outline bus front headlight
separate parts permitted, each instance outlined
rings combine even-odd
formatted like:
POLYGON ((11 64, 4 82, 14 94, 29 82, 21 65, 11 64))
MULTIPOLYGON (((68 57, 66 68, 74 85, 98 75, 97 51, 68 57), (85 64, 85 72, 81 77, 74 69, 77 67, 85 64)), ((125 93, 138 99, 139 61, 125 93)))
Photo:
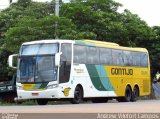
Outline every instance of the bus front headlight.
POLYGON ((18 91, 19 90, 23 90, 22 86, 17 86, 18 91))
POLYGON ((55 84, 51 84, 53 85, 49 85, 48 84, 47 89, 49 89, 55 88, 59 85, 55 84))

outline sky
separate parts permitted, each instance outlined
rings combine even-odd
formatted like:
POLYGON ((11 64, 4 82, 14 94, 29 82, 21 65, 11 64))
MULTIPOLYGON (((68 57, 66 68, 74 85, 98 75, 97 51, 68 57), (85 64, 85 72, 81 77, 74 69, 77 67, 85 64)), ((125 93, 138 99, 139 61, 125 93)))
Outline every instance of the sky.
POLYGON ((123 9, 128 9, 134 14, 138 14, 139 17, 143 20, 147 22, 149 26, 160 26, 160 0, 114 0, 116 1, 123 4, 123 6, 120 10, 119 8, 120 13, 121 11, 122 13, 123 9))
MULTIPOLYGON (((123 7, 122 7, 117 11, 121 12, 125 9, 131 10, 130 11, 134 14, 138 14, 138 15, 142 20, 146 21, 149 26, 160 26, 160 13, 159 15, 160 9, 160 0, 113 0, 115 1, 123 4, 123 7)), ((9 2, 9 0, 0 0, 0 9, 6 8, 8 6, 9 2)), ((48 1, 52 1, 50 0, 33 0, 35 1, 39 1, 43 2, 48 1)), ((14 0, 12 1, 16 1, 18 0, 14 0)), ((66 1, 68 0, 64 0, 62 1, 66 1)))

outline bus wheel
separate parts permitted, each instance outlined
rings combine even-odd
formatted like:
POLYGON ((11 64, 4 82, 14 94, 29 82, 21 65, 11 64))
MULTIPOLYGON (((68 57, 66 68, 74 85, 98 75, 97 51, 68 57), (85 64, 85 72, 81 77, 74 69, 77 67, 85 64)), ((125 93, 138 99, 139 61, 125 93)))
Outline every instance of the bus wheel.
POLYGON ((132 93, 132 96, 131 101, 133 102, 137 101, 137 100, 139 96, 139 91, 137 87, 134 87, 134 89, 132 93))
POLYGON ((126 102, 130 102, 132 97, 132 92, 130 87, 128 86, 127 85, 125 92, 124 101, 126 102))
POLYGON ((37 99, 38 106, 39 105, 46 105, 48 102, 48 100, 44 99, 37 99))
POLYGON ((72 104, 80 104, 78 103, 82 102, 83 98, 83 92, 81 87, 79 86, 78 85, 75 89, 74 93, 74 97, 71 101, 72 104))
POLYGON ((93 98, 92 101, 94 103, 104 103, 108 102, 108 99, 106 98, 93 98))

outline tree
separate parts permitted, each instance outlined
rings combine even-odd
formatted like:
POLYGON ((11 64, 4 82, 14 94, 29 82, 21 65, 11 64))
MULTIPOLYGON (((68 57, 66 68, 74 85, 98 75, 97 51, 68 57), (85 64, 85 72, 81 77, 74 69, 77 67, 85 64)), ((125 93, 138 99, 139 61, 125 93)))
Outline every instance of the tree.
POLYGON ((159 26, 156 26, 152 27, 152 28, 154 35, 152 39, 148 44, 150 44, 149 51, 150 55, 151 65, 152 77, 154 77, 157 71, 160 71, 160 27, 159 26))
POLYGON ((141 20, 138 16, 139 15, 133 14, 128 10, 126 10, 121 14, 121 18, 120 16, 119 19, 123 24, 123 28, 121 29, 125 29, 123 31, 123 35, 119 35, 118 39, 122 42, 120 43, 126 46, 130 46, 143 47, 149 46, 149 44, 144 44, 144 42, 147 43, 149 42, 145 42, 151 40, 153 35, 152 29, 147 25, 145 21, 141 20))
POLYGON ((28 7, 31 3, 31 0, 18 0, 17 4, 20 6, 24 7, 28 7))
POLYGON ((24 42, 36 40, 49 39, 54 39, 57 37, 61 39, 74 39, 78 38, 75 25, 68 19, 61 17, 50 16, 40 19, 35 19, 26 17, 20 20, 16 25, 8 30, 6 34, 5 44, 5 48, 11 51, 18 52, 19 49, 22 43, 24 42), (55 24, 58 23, 58 25, 55 24), (13 47, 8 47, 11 46, 13 47))
POLYGON ((9 76, 12 69, 8 68, 8 62, 7 64, 8 58, 8 56, 12 54, 13 53, 7 50, 3 49, 1 50, 0 51, 0 77, 2 77, 9 76))
POLYGON ((121 14, 117 12, 118 7, 122 5, 111 0, 99 0, 101 1, 95 0, 72 0, 71 3, 65 4, 62 6, 61 11, 61 15, 70 19, 72 19, 73 23, 78 27, 79 32, 86 32, 94 35, 91 36, 87 35, 88 36, 84 36, 84 38, 95 39, 103 41, 115 42, 125 46, 137 46, 142 47, 144 43, 142 42, 145 40, 149 40, 152 35, 152 31, 150 27, 136 15, 131 13, 130 11, 126 10, 121 14))
POLYGON ((113 22, 117 22, 118 17, 116 17, 119 13, 116 12, 118 7, 121 5, 111 0, 100 0, 102 1, 94 0, 72 0, 71 3, 64 4, 61 8, 61 10, 60 15, 66 17, 70 19, 72 19, 73 22, 77 27, 80 33, 81 32, 87 32, 88 35, 84 35, 84 38, 91 39, 96 39, 105 41, 109 41, 110 39, 109 35, 110 33, 110 27, 111 25, 114 26, 113 22))
MULTIPOLYGON (((10 75, 5 73, 8 72, 7 61, 8 57, 12 51, 9 51, 9 50, 5 48, 6 44, 6 32, 13 28, 15 28, 16 24, 20 22, 19 21, 25 17, 31 18, 34 19, 40 19, 50 15, 54 13, 54 9, 50 9, 52 8, 52 4, 47 3, 31 2, 31 0, 20 0, 16 3, 12 3, 9 8, 6 9, 0 12, 0 57, 2 57, 2 59, 0 61, 0 68, 1 72, 0 76, 10 75)), ((12 44, 8 47, 14 47, 12 44)), ((21 30, 23 30, 22 28, 21 30)))

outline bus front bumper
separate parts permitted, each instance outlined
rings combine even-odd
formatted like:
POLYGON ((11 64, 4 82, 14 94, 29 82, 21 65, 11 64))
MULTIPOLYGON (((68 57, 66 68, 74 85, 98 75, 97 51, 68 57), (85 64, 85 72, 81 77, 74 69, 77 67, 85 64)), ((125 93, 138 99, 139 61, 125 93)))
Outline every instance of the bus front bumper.
POLYGON ((17 100, 21 100, 34 99, 55 99, 64 98, 64 94, 62 90, 60 88, 57 88, 53 89, 40 90, 36 91, 38 90, 31 91, 21 90, 17 90, 17 96, 18 94, 17 100))

